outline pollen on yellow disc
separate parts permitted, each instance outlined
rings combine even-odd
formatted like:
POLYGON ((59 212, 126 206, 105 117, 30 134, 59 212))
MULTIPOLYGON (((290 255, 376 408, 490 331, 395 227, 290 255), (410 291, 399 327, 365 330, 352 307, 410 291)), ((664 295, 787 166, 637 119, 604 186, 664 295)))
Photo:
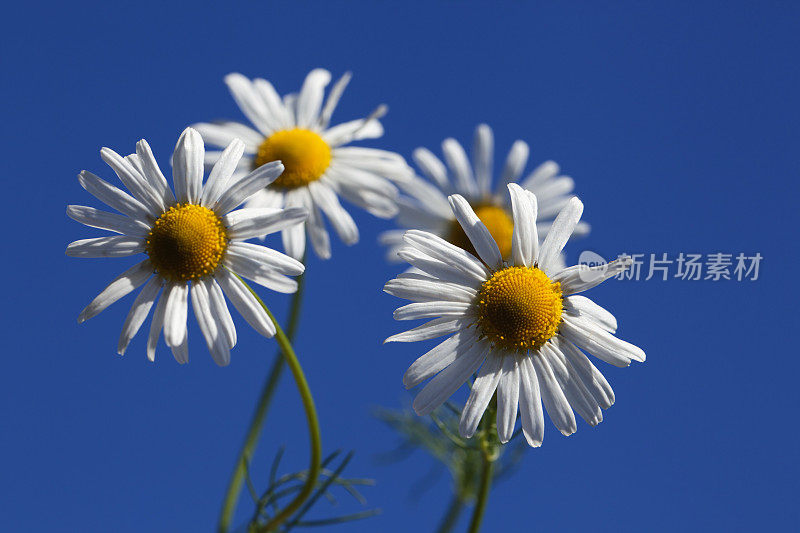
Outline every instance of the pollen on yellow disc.
MULTIPOLYGON (((497 244, 503 258, 507 259, 511 256, 513 229, 513 220, 507 211, 501 207, 490 204, 481 204, 473 206, 474 212, 487 228, 497 244)), ((477 254, 472 244, 458 222, 454 220, 451 224, 450 232, 446 239, 453 244, 477 256, 477 254)))
POLYGON ((193 204, 177 204, 161 215, 155 222, 146 240, 146 250, 155 269, 164 278, 173 281, 185 281, 200 278, 214 272, 222 259, 227 246, 227 237, 225 228, 220 217, 208 208, 193 204))
POLYGON ((534 267, 522 267, 514 266, 495 272, 481 287, 477 299, 478 325, 482 334, 495 344, 505 349, 520 352, 537 349, 557 333, 562 314, 562 294, 559 282, 553 283, 542 270, 534 267))
POLYGON ((270 162, 280 160, 285 168, 280 177, 272 183, 269 187, 281 189, 293 189, 304 186, 319 179, 328 167, 331 160, 331 150, 328 144, 316 133, 306 129, 296 128, 294 129, 277 131, 269 137, 259 146, 255 159, 255 166, 258 167, 270 162))

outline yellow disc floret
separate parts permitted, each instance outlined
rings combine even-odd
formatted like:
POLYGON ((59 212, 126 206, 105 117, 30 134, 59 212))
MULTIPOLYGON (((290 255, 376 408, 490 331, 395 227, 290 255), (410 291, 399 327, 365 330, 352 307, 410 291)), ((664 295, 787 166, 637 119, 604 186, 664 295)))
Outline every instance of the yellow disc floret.
POLYGON ((188 203, 173 206, 156 220, 146 240, 146 250, 154 267, 161 276, 172 281, 185 281, 199 278, 214 272, 222 259, 227 246, 227 237, 225 228, 220 217, 211 210, 202 206, 188 203))
POLYGON ((304 186, 319 179, 328 167, 331 160, 331 150, 328 144, 316 133, 306 129, 297 128, 293 129, 277 131, 269 137, 259 146, 255 159, 255 168, 270 162, 280 160, 285 168, 280 177, 272 183, 271 187, 281 189, 293 189, 304 186))
MULTIPOLYGON (((513 221, 510 215, 501 207, 490 204, 480 204, 473 207, 475 213, 487 228, 498 245, 500 251, 503 258, 508 259, 511 254, 513 229, 513 221)), ((451 224, 450 232, 447 238, 448 241, 477 256, 476 251, 458 222, 454 220, 451 224)))
POLYGON ((481 287, 477 299, 478 325, 481 333, 493 343, 505 349, 520 352, 537 349, 555 334, 561 321, 562 309, 562 294, 559 281, 554 283, 539 268, 514 266, 495 272, 481 287))

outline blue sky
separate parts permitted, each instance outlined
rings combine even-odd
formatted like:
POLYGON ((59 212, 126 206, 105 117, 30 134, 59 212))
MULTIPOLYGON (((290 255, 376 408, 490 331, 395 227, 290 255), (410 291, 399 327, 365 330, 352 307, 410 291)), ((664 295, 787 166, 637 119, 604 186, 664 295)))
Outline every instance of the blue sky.
MULTIPOLYGON (((761 253, 764 258, 758 281, 612 281, 591 292, 594 299, 617 314, 620 336, 646 349, 648 361, 623 370, 599 364, 616 391, 617 402, 596 429, 579 422, 578 433, 565 439, 548 423, 543 448, 529 451, 517 473, 492 491, 485 531, 635 531, 792 529, 797 526, 798 430, 792 417, 797 405, 796 307, 791 272, 800 257, 796 243, 798 182, 798 6, 789 2, 563 2, 535 7, 528 3, 412 2, 168 4, 160 3, 23 4, 0 21, 4 156, 6 244, 4 257, 3 370, 0 374, 1 523, 7 531, 209 531, 216 522, 221 497, 275 345, 242 326, 230 367, 216 368, 192 324, 190 365, 179 366, 161 345, 155 365, 146 362, 142 338, 136 339, 124 359, 115 355, 116 342, 131 296, 82 326, 75 323, 79 310, 130 262, 125 260, 76 260, 63 256, 66 244, 91 232, 66 218, 66 204, 94 204, 74 177, 83 168, 111 178, 98 153, 102 145, 127 153, 145 136, 164 167, 180 131, 191 122, 240 116, 221 79, 230 71, 269 78, 282 93, 296 89, 313 66, 355 73, 334 119, 355 119, 383 102, 390 106, 384 138, 367 144, 409 155, 417 145, 437 150, 448 135, 469 143, 476 123, 493 125, 498 155, 520 137, 531 145, 531 164, 554 158, 575 181, 594 232, 568 249, 570 261, 584 248, 601 253, 761 253)), ((350 473, 378 480, 367 496, 384 514, 343 531, 432 531, 449 499, 448 478, 441 475, 421 494, 409 494, 432 465, 422 453, 399 464, 382 464, 375 458, 396 446, 396 436, 369 414, 374 406, 397 407, 410 401, 400 377, 424 346, 382 346, 380 340, 401 329, 390 316, 399 302, 379 290, 399 267, 385 265, 376 234, 393 226, 353 209, 362 241, 351 249, 336 242, 330 262, 309 259, 307 294, 297 347, 319 406, 325 450, 356 449, 350 473)), ((299 398, 288 379, 283 380, 257 456, 262 481, 274 452, 285 442, 288 468, 304 468, 307 444, 299 398)), ((277 314, 283 315, 289 299, 261 291, 277 314)), ((245 520, 252 508, 244 497, 237 520, 245 520)))

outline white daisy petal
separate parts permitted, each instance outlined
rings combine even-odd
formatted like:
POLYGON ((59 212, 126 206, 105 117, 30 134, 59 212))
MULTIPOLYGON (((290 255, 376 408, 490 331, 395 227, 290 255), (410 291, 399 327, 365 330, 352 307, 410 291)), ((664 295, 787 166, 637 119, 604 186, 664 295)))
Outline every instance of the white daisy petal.
POLYGON ((459 425, 459 433, 462 437, 471 438, 474 434, 491 399, 494 394, 501 377, 504 356, 500 354, 490 354, 485 360, 472 386, 470 394, 462 412, 459 425))
POLYGON ((398 188, 392 182, 368 169, 368 165, 344 163, 338 161, 334 161, 319 182, 327 183, 338 190, 344 187, 352 188, 358 190, 366 190, 386 197, 393 200, 397 198, 398 194, 398 188))
POLYGON ((287 255, 267 247, 250 243, 238 242, 231 242, 227 250, 227 254, 232 254, 252 261, 258 264, 282 274, 290 276, 298 276, 304 272, 305 266, 299 261, 287 255))
POLYGON ((212 145, 220 147, 225 147, 235 140, 240 140, 244 142, 246 148, 245 152, 249 154, 255 154, 259 145, 263 142, 264 138, 263 134, 243 124, 230 121, 223 121, 216 123, 198 123, 191 125, 202 137, 206 145, 212 145))
POLYGON ((489 271, 471 254, 460 248, 431 233, 417 230, 410 230, 402 237, 405 242, 433 258, 443 262, 449 266, 477 279, 483 280, 488 277, 489 271))
MULTIPOLYGON (((559 198, 551 199, 544 202, 545 209, 539 211, 539 218, 544 219, 548 219, 553 217, 559 213, 567 204, 573 196, 565 196, 559 198)), ((583 226, 587 226, 587 224, 580 221, 573 232, 573 238, 575 237, 579 227, 583 226)), ((548 231, 552 223, 553 222, 548 221, 541 223, 545 225, 548 231)), ((535 195, 532 191, 526 191, 530 194, 535 195)), ((537 195, 537 201, 539 198, 537 195)))
POLYGON ((370 190, 361 189, 352 184, 340 184, 338 188, 339 194, 348 201, 377 217, 386 219, 394 217, 398 212, 398 208, 395 200, 380 193, 370 190))
POLYGON ((564 316, 561 324, 560 331, 568 340, 589 353, 613 365, 621 367, 628 366, 632 359, 643 363, 646 358, 645 353, 636 346, 620 339, 598 326, 591 320, 587 320, 581 317, 564 316))
POLYGON ((171 347, 172 354, 176 361, 180 364, 188 364, 188 336, 184 336, 184 340, 175 346, 171 347))
POLYGON ((553 273, 550 267, 554 264, 566 243, 569 239, 583 212, 583 203, 577 198, 572 198, 567 205, 559 214, 556 218, 541 247, 537 262, 539 268, 549 275, 553 273))
POLYGON ((617 321, 614 315, 588 298, 580 295, 573 295, 563 299, 565 310, 573 314, 586 316, 592 319, 601 327, 611 333, 615 332, 617 328, 617 321))
POLYGON ((220 197, 216 205, 215 210, 219 213, 227 213, 242 203, 255 193, 267 186, 277 179, 284 170, 284 166, 278 161, 274 161, 263 165, 229 186, 229 187, 220 197))
POLYGON ((561 335, 558 335, 552 339, 558 349, 567 357, 583 383, 592 396, 596 399, 600 406, 605 409, 609 408, 615 402, 615 396, 613 390, 605 378, 600 372, 582 352, 574 345, 561 335))
POLYGON ((148 214, 153 215, 163 210, 164 206, 161 201, 148 185, 145 179, 132 165, 116 152, 105 147, 101 149, 101 157, 114 171, 125 186, 140 203, 147 208, 148 214))
POLYGON ((547 344, 540 349, 540 354, 548 360, 559 384, 570 406, 591 426, 595 426, 603 420, 602 411, 598 403, 588 391, 575 370, 563 354, 551 344, 547 344))
POLYGON ((526 179, 522 181, 521 186, 525 189, 533 190, 534 192, 544 183, 558 175, 560 168, 556 162, 552 161, 546 161, 532 171, 532 172, 526 179))
POLYGON ((265 124, 275 130, 292 128, 295 124, 294 119, 283 103, 282 99, 269 81, 259 78, 255 78, 252 82, 256 92, 259 96, 266 107, 267 115, 265 124))
POLYGON ((322 128, 327 128, 331 117, 342 95, 352 76, 351 72, 345 72, 333 86, 330 91, 319 118, 319 126, 322 128))
POLYGON ((180 136, 172 156, 173 178, 176 190, 177 200, 182 203, 189 202, 195 204, 199 202, 202 192, 202 184, 204 169, 204 146, 202 138, 198 132, 191 128, 186 128, 180 136))
POLYGON ((297 115, 296 111, 297 93, 289 93, 284 95, 282 99, 283 105, 287 112, 289 116, 290 123, 293 125, 297 125, 297 115))
POLYGON ((117 351, 118 355, 124 355, 130 342, 139 330, 146 319, 156 299, 163 282, 158 276, 154 276, 150 280, 139 293, 133 303, 124 323, 118 344, 117 351))
POLYGON ((244 76, 238 73, 231 73, 226 76, 224 81, 228 87, 230 92, 243 114, 265 135, 269 135, 272 131, 272 125, 269 120, 269 112, 260 94, 256 89, 251 81, 244 76))
POLYGON ((395 310, 394 315, 394 320, 406 320, 427 319, 435 317, 463 317, 472 307, 471 303, 444 301, 413 303, 401 307, 395 310))
POLYGON ((439 337, 455 332, 463 328, 465 324, 464 320, 456 319, 452 319, 448 317, 444 317, 431 320, 424 324, 401 333, 393 335, 387 338, 383 343, 394 342, 414 342, 433 339, 439 337))
POLYGON ((529 445, 533 447, 541 446, 544 434, 544 416, 538 379, 531 357, 524 357, 519 360, 520 384, 520 411, 523 433, 529 445))
POLYGON ((573 412, 565 396, 558 383, 554 372, 546 358, 540 355, 533 355, 532 361, 536 371, 543 403, 548 414, 551 420, 563 435, 568 436, 575 432, 577 428, 575 417, 573 412))
POLYGON ((498 436, 501 443, 507 443, 512 437, 517 416, 520 391, 520 382, 521 378, 518 359, 513 355, 506 355, 502 357, 503 361, 502 374, 499 381, 497 391, 497 426, 498 436))
POLYGON ((455 359, 455 361, 434 377, 414 399, 412 407, 419 416, 426 416, 440 406, 467 381, 470 375, 474 373, 485 359, 489 347, 479 342, 472 345, 472 347, 455 359))
POLYGON ((90 207, 74 205, 67 206, 67 215, 74 220, 87 226, 106 230, 130 236, 141 237, 145 236, 150 230, 149 226, 142 221, 118 214, 103 211, 90 207))
POLYGON ((357 226, 351 216, 341 205, 334 191, 329 187, 320 181, 309 183, 308 189, 314 201, 326 215, 344 244, 351 245, 359 241, 359 234, 357 226))
POLYGON ((473 150, 473 166, 476 180, 478 187, 480 193, 485 195, 490 192, 492 173, 494 142, 493 133, 490 127, 485 124, 480 124, 475 131, 473 150))
POLYGON ((632 259, 629 257, 623 257, 607 264, 594 266, 582 265, 576 265, 565 269, 552 276, 552 281, 561 283, 562 290, 565 295, 570 295, 582 292, 600 284, 600 283, 617 275, 632 265, 632 259))
POLYGON ((225 265, 233 271, 240 275, 257 283, 269 289, 282 293, 294 293, 297 289, 297 282, 271 269, 266 268, 256 261, 234 254, 229 254, 225 259, 225 265))
POLYGON ((81 312, 78 318, 78 322, 81 323, 97 315, 113 303, 131 292, 143 284, 153 274, 153 270, 148 259, 133 266, 118 276, 85 308, 81 312))
POLYGON ((566 176, 562 176, 555 179, 550 180, 545 184, 535 190, 535 193, 541 201, 553 201, 559 197, 563 197, 570 194, 574 190, 575 186, 574 180, 570 177, 566 176))
POLYGON ((400 249, 397 253, 398 257, 424 272, 438 279, 463 285, 473 287, 480 285, 486 278, 476 276, 450 266, 441 261, 432 258, 418 249, 407 246, 400 249))
POLYGON ((284 205, 284 195, 283 193, 268 189, 262 189, 258 191, 245 202, 245 207, 251 208, 255 207, 262 208, 282 208, 284 205))
POLYGON ((404 159, 398 154, 382 150, 351 146, 335 148, 332 152, 332 166, 343 166, 349 175, 353 169, 359 169, 377 176, 385 177, 400 184, 414 177, 414 170, 408 166, 404 159))
POLYGON ((538 233, 536 227, 537 205, 536 201, 531 199, 521 187, 513 183, 508 185, 512 206, 514 228, 512 236, 512 260, 515 265, 534 266, 538 244, 538 233))
POLYGON ((150 210, 140 202, 125 192, 103 180, 92 173, 84 170, 79 174, 78 179, 81 185, 85 190, 110 207, 122 213, 138 220, 146 220, 152 217, 150 210))
POLYGON ((228 237, 233 240, 244 240, 273 233, 302 222, 307 218, 309 212, 304 208, 298 207, 285 209, 263 208, 244 208, 233 211, 224 216, 223 220, 226 226, 228 237))
POLYGON ((235 326, 224 297, 223 291, 218 284, 212 277, 205 280, 207 291, 209 295, 212 313, 224 335, 229 348, 233 348, 237 342, 237 334, 235 326))
POLYGON ((499 268, 502 264, 502 257, 497 244, 486 227, 479 219, 466 199, 459 195, 453 195, 448 198, 454 214, 459 223, 480 257, 490 268, 499 268))
POLYGON ((275 335, 276 329, 274 324, 256 298, 238 278, 227 269, 221 269, 215 276, 216 281, 220 284, 225 294, 237 310, 248 323, 259 333, 264 336, 269 338, 275 335))
POLYGON ((175 197, 157 163, 150 147, 146 140, 142 139, 137 143, 136 150, 141 166, 141 172, 161 198, 164 207, 169 206, 175 203, 175 197))
POLYGON ((447 213, 443 214, 437 210, 431 210, 429 205, 426 205, 419 201, 405 196, 399 196, 396 201, 397 205, 397 214, 396 221, 398 225, 412 229, 422 228, 426 228, 430 231, 440 234, 446 234, 450 232, 442 229, 444 225, 452 226, 452 222, 450 219, 452 212, 448 201, 447 213))
POLYGON ((378 138, 382 136, 384 131, 380 121, 376 119, 358 119, 351 121, 342 123, 328 129, 321 134, 324 141, 334 148, 352 141, 373 138, 378 138))
MULTIPOLYGON (((419 204, 439 218, 451 219, 452 215, 452 211, 446 196, 434 185, 417 177, 412 177, 399 184, 402 188, 404 193, 409 195, 419 202, 419 204)), ((438 223, 435 220, 433 224, 438 223)))
POLYGON ((223 333, 219 329, 217 321, 211 309, 210 299, 206 285, 203 280, 197 280, 191 283, 191 301, 196 319, 205 340, 208 349, 217 365, 222 366, 227 366, 230 361, 230 354, 228 345, 223 333))
POLYGON ((426 281, 415 279, 393 279, 386 283, 384 287, 384 291, 394 296, 416 302, 437 301, 450 301, 468 303, 473 302, 478 292, 474 289, 451 283, 445 283, 437 280, 433 281, 426 281))
POLYGON ((305 226, 309 239, 316 254, 322 259, 327 259, 331 257, 330 237, 327 231, 320 211, 313 201, 307 188, 296 189, 301 196, 301 200, 308 210, 309 214, 305 226))
POLYGON ((478 189, 466 154, 462 146, 455 139, 449 138, 443 141, 442 146, 442 150, 448 165, 454 176, 456 187, 459 193, 468 197, 473 197, 477 195, 478 189))
POLYGON ((178 348, 186 341, 187 335, 187 312, 189 288, 187 284, 182 282, 168 284, 164 296, 167 300, 165 311, 164 330, 164 336, 167 346, 173 349, 178 348))
POLYGON ((528 145, 524 141, 518 140, 514 142, 508 154, 500 179, 497 185, 498 192, 503 192, 507 184, 517 181, 523 171, 528 159, 529 151, 528 145))
POLYGON ((245 145, 240 139, 234 139, 221 154, 212 168, 202 191, 200 204, 209 207, 213 207, 219 199, 223 192, 227 188, 231 177, 235 171, 245 149, 245 145))
POLYGON ((443 192, 447 193, 451 192, 452 188, 447 175, 447 170, 443 162, 427 149, 422 147, 414 150, 412 157, 414 161, 417 165, 427 177, 435 182, 443 192))
POLYGON ((297 126, 307 128, 317 123, 322 106, 325 87, 330 83, 331 75, 326 69, 317 68, 308 73, 298 96, 297 105, 297 126))
POLYGON ((408 389, 415 387, 440 372, 473 348, 478 339, 474 329, 462 329, 446 339, 417 359, 408 369, 403 377, 403 385, 408 389))
POLYGON ((147 347, 147 359, 152 362, 155 360, 155 351, 157 346, 157 342, 164 325, 167 300, 165 290, 161 295, 154 311, 148 336, 147 347))
POLYGON ((144 173, 144 169, 141 160, 136 153, 125 156, 125 160, 143 177, 144 177, 148 184, 152 186, 153 184, 149 182, 149 177, 144 173))
POLYGON ((82 258, 119 257, 123 257, 137 254, 144 251, 144 240, 138 237, 124 236, 111 236, 107 237, 92 238, 75 241, 69 244, 66 250, 66 256, 82 258))
MULTIPOLYGON (((283 247, 287 254, 297 260, 302 260, 305 254, 306 240, 305 224, 298 224, 283 230, 281 234, 283 247)), ((284 198, 285 208, 300 207, 304 207, 304 203, 302 197, 298 194, 299 190, 288 191, 284 198)))

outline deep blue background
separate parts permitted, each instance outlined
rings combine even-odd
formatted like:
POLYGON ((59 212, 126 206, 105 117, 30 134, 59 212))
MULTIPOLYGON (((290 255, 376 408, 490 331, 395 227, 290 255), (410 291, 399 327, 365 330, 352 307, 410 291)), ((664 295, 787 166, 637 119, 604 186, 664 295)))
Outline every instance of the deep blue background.
MULTIPOLYGON (((101 145, 127 153, 145 136, 165 167, 178 134, 189 123, 223 117, 241 118, 221 79, 231 70, 269 78, 281 92, 296 90, 310 67, 355 73, 334 119, 361 117, 382 101, 390 105, 385 138, 370 144, 409 155, 415 146, 437 147, 447 135, 470 143, 474 125, 485 120, 495 128, 498 155, 518 137, 530 142, 533 163, 553 158, 575 179, 594 232, 570 251, 572 261, 584 247, 601 252, 760 252, 765 258, 758 282, 610 282, 590 294, 620 318, 620 336, 645 348, 649 360, 622 370, 599 364, 617 392, 617 402, 597 429, 580 423, 577 435, 563 439, 549 422, 543 448, 529 451, 519 472, 491 493, 485 531, 789 530, 798 527, 796 282, 798 169, 798 9, 793 2, 579 2, 545 6, 448 2, 280 3, 245 2, 171 5, 162 2, 28 3, 0 19, 4 221, 2 355, 0 378, 0 526, 7 531, 210 531, 216 521, 223 490, 275 346, 242 325, 230 368, 216 368, 192 322, 191 364, 180 367, 161 344, 155 365, 147 363, 141 336, 122 359, 113 352, 131 296, 81 327, 74 321, 81 308, 132 260, 77 260, 64 257, 66 243, 96 234, 66 219, 67 203, 97 205, 74 179, 82 168, 113 177, 98 156, 101 145)), ((413 499, 408 492, 432 465, 422 453, 401 464, 379 465, 374 458, 396 445, 395 435, 369 415, 373 406, 398 406, 408 401, 400 376, 424 346, 381 346, 381 340, 401 328, 390 317, 399 302, 379 291, 398 268, 386 266, 375 236, 392 224, 355 212, 363 240, 351 249, 336 243, 332 261, 309 260, 307 298, 298 347, 319 406, 325 449, 356 449, 350 473, 379 480, 366 494, 384 515, 341 531, 432 531, 449 499, 446 475, 413 499)), ((260 482, 278 445, 288 442, 287 468, 303 468, 308 453, 303 418, 292 382, 284 378, 258 454, 260 482)), ((261 291, 278 313, 284 313, 289 299, 261 291)), ((238 520, 249 517, 251 506, 244 494, 238 520)))

